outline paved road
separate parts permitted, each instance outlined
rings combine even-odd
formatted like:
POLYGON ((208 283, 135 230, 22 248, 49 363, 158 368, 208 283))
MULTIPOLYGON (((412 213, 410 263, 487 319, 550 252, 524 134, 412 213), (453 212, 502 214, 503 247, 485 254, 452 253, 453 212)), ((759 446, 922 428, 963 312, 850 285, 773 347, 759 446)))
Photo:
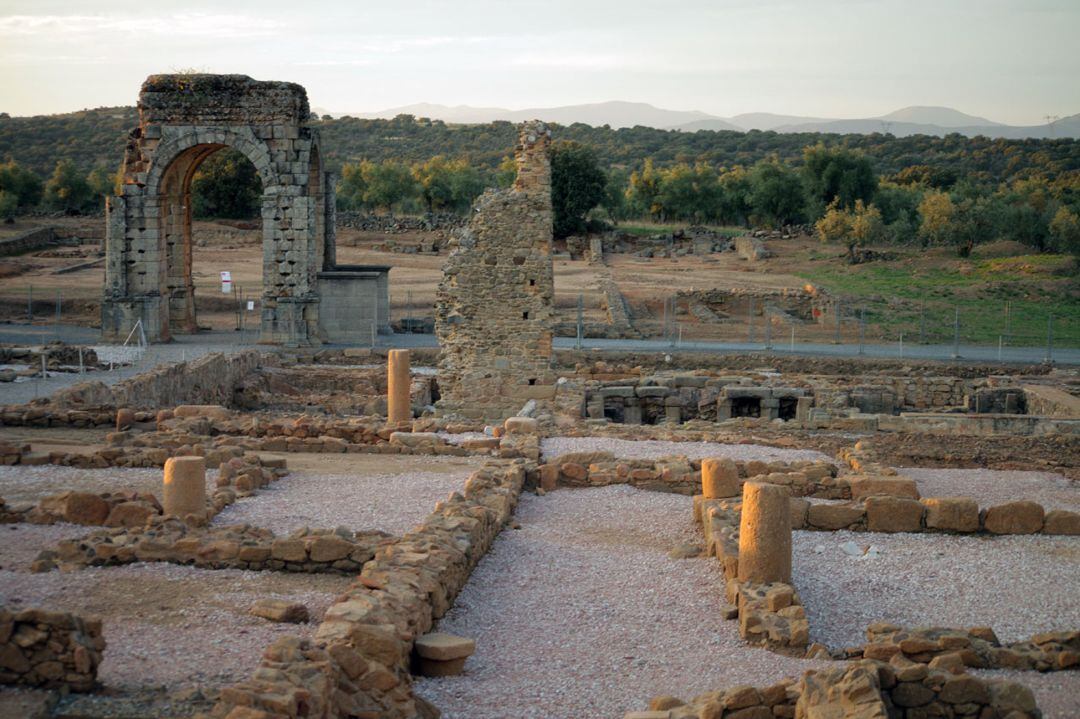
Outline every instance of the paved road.
MULTIPOLYGON (((26 402, 88 378, 111 384, 161 364, 196 358, 210 352, 235 352, 254 346, 257 337, 252 330, 243 337, 232 331, 213 331, 191 336, 178 336, 173 343, 152 346, 131 366, 79 375, 72 373, 59 373, 44 380, 0 384, 0 405, 26 402)), ((764 362, 770 356, 787 355, 829 357, 855 357, 860 355, 859 346, 849 344, 837 345, 816 343, 776 344, 768 351, 760 343, 683 341, 677 347, 660 340, 632 340, 586 339, 581 343, 584 350, 614 350, 644 352, 761 353, 764 362)), ((899 345, 866 344, 862 350, 862 356, 874 358, 941 360, 963 362, 1042 363, 1046 358, 1046 348, 1007 347, 1000 350, 996 347, 960 345, 958 358, 953 358, 953 345, 904 345, 902 356, 899 345)), ((99 333, 95 329, 69 325, 0 324, 0 343, 36 345, 59 339, 65 342, 96 346, 101 358, 107 361, 116 348, 99 344, 99 333)), ((437 347, 436 337, 428 334, 379 335, 378 347, 437 347)), ((1055 364, 1080 365, 1080 349, 1065 348, 1053 350, 1052 357, 1055 364)), ((562 349, 575 348, 574 338, 555 338, 555 347, 562 349)))
MULTIPOLYGON (((761 343, 684 341, 673 347, 671 343, 659 340, 584 339, 581 346, 585 350, 615 350, 639 352, 761 353, 764 358, 771 355, 786 355, 832 357, 860 357, 859 346, 850 344, 795 343, 793 348, 788 343, 776 343, 768 350, 761 343)), ((1003 347, 999 353, 998 347, 959 345, 959 358, 954 358, 954 345, 904 345, 902 352, 899 344, 883 345, 865 344, 860 355, 874 358, 940 360, 963 362, 1043 363, 1046 359, 1046 347, 1003 347)), ((436 347, 437 343, 434 335, 416 334, 380 338, 379 346, 410 347, 436 347)), ((1080 365, 1080 349, 1053 349, 1052 358, 1056 364, 1080 365)), ((573 338, 556 337, 554 342, 557 349, 572 349, 577 345, 573 338)))

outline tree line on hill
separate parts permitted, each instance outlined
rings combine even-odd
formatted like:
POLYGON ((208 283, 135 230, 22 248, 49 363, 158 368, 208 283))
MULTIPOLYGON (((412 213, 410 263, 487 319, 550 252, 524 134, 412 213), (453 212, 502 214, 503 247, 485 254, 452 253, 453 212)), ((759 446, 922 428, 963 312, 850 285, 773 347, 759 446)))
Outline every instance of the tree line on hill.
MULTIPOLYGON (((557 237, 632 219, 752 226, 812 225, 823 240, 844 243, 850 251, 863 244, 915 243, 953 246, 963 256, 978 242, 1006 239, 1021 242, 1034 250, 1080 253, 1080 140, 996 140, 951 135, 947 137, 710 132, 683 133, 640 127, 616 130, 577 124, 553 129, 553 193, 557 237)), ((402 212, 466 211, 485 187, 509 185, 515 172, 505 150, 515 142, 516 127, 505 122, 460 126, 402 115, 393 120, 323 119, 319 122, 327 164, 339 173, 337 202, 344 209, 402 212)), ((0 152, 15 158, 0 165, 0 215, 6 216, 38 206, 68 211, 93 210, 117 180, 104 159, 82 148, 79 131, 96 112, 111 122, 131 119, 116 108, 67 116, 0 119, 0 152), (46 181, 40 180, 37 146, 25 133, 39 124, 54 143, 51 158, 60 158, 46 181), (75 134, 67 143, 55 139, 56 124, 75 134)), ((245 217, 257 214, 261 189, 255 169, 238 153, 226 150, 211 156, 201 167, 193 183, 195 214, 200 217, 245 217)))

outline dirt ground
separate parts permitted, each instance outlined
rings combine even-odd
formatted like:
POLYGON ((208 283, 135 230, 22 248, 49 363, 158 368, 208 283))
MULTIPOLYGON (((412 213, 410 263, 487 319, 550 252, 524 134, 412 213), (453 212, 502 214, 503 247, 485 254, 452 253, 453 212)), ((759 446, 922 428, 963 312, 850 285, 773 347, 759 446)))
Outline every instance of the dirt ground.
MULTIPOLYGON (((753 268, 730 252, 708 256, 647 259, 629 255, 608 255, 602 267, 580 260, 554 261, 557 322, 576 322, 579 293, 583 298, 586 323, 607 322, 605 299, 598 283, 609 272, 631 306, 634 321, 653 331, 661 320, 664 300, 678 290, 737 287, 798 288, 804 283, 773 260, 753 268)), ((99 327, 99 303, 104 274, 103 262, 76 271, 56 273, 103 257, 103 248, 96 243, 34 252, 0 261, 0 320, 25 320, 28 300, 33 301, 33 313, 38 322, 54 322, 58 293, 61 300, 61 322, 99 327)), ((195 222, 194 229, 193 275, 199 326, 216 329, 236 328, 239 300, 255 299, 256 310, 244 312, 249 327, 258 322, 258 304, 261 291, 262 253, 260 232, 212 222, 195 222), (235 295, 221 294, 220 271, 231 271, 235 295)), ((390 265, 391 316, 394 321, 407 317, 432 317, 436 291, 446 254, 391 252, 390 247, 410 247, 432 237, 432 233, 410 232, 392 235, 339 228, 337 254, 339 264, 390 265)), ((741 337, 745 330, 740 323, 705 327, 689 316, 680 316, 688 338, 741 337)), ((41 222, 74 228, 104 221, 99 218, 54 218, 38 221, 23 220, 15 226, 21 231, 41 222)))

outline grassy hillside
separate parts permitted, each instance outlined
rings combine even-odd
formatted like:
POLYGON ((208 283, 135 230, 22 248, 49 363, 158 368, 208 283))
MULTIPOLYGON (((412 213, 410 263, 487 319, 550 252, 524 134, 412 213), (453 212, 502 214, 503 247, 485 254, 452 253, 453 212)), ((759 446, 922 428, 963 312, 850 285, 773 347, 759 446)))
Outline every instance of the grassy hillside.
POLYGON ((860 309, 865 309, 868 335, 897 341, 902 331, 906 342, 917 342, 923 326, 925 342, 952 343, 957 309, 962 343, 996 344, 1000 336, 1015 345, 1042 345, 1046 342, 1048 318, 1053 314, 1055 345, 1080 347, 1080 279, 1076 274, 1076 261, 1068 256, 1049 254, 992 257, 994 245, 987 245, 980 258, 962 259, 944 249, 913 249, 881 248, 893 258, 854 266, 844 264, 833 247, 814 248, 795 259, 797 275, 847 300, 853 323, 860 309))

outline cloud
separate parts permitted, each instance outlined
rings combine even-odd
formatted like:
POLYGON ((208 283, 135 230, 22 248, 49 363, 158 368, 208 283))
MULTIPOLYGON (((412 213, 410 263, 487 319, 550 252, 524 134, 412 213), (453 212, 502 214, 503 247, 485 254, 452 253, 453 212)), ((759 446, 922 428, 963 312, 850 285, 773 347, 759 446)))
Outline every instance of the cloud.
POLYGON ((216 14, 185 13, 148 17, 123 17, 100 15, 13 15, 0 17, 0 36, 15 37, 51 36, 61 40, 68 36, 85 36, 97 34, 116 33, 135 35, 147 35, 222 38, 266 37, 279 34, 287 26, 283 21, 237 14, 216 14))

